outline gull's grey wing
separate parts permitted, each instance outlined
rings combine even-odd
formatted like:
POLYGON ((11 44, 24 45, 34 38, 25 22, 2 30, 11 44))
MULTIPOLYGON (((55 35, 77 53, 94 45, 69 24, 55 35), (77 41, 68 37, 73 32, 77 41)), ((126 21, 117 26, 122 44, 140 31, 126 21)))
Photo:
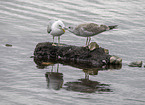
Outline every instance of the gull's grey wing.
POLYGON ((52 25, 55 21, 56 20, 51 20, 48 22, 47 31, 49 34, 51 31, 51 27, 52 25))
POLYGON ((108 26, 104 25, 100 25, 93 23, 89 23, 85 24, 82 24, 77 27, 79 29, 80 35, 81 35, 87 37, 88 36, 92 36, 98 34, 107 30, 109 30, 108 26), (86 35, 87 36, 85 36, 85 35, 86 35))

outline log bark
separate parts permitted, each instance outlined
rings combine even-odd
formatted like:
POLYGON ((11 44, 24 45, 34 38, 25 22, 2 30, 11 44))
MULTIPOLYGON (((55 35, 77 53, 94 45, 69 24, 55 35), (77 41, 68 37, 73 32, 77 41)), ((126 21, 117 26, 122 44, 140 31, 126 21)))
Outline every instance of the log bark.
POLYGON ((95 49, 91 51, 88 47, 82 47, 69 45, 61 44, 61 46, 53 46, 52 43, 48 42, 44 42, 42 43, 38 43, 36 46, 34 53, 34 59, 35 63, 40 65, 43 62, 53 62, 66 63, 70 62, 71 64, 72 62, 79 65, 94 67, 102 67, 103 65, 116 64, 120 64, 122 63, 122 59, 116 56, 115 56, 110 55, 104 52, 106 51, 105 49, 100 47, 96 48, 95 49))

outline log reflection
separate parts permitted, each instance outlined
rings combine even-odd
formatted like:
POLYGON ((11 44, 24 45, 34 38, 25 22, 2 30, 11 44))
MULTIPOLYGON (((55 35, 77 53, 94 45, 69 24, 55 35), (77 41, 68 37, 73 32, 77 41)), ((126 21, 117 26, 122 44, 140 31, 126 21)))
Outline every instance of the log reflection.
POLYGON ((83 92, 88 93, 97 93, 112 92, 112 90, 109 84, 104 84, 97 81, 94 81, 89 78, 91 74, 92 75, 98 75, 98 72, 104 70, 121 69, 122 65, 106 65, 99 67, 101 66, 97 67, 90 67, 83 65, 79 64, 79 65, 72 62, 48 62, 38 61, 39 63, 38 62, 37 64, 37 60, 34 60, 37 65, 37 67, 39 67, 44 68, 48 66, 52 66, 52 70, 51 68, 50 72, 46 72, 45 75, 47 83, 47 87, 50 89, 60 90, 61 88, 66 90, 69 91, 83 92), (79 79, 76 81, 69 81, 63 84, 64 80, 63 79, 63 73, 60 73, 59 70, 59 64, 67 65, 77 68, 82 69, 84 73, 84 78, 79 79), (55 67, 53 66, 57 66, 57 68, 55 67))
POLYGON ((51 68, 50 72, 46 72, 45 75, 47 83, 47 86, 49 89, 60 90, 61 88, 66 90, 69 91, 83 92, 87 93, 91 93, 98 92, 96 93, 108 92, 112 92, 112 89, 111 89, 109 84, 103 84, 97 81, 93 81, 89 79, 89 76, 92 75, 98 75, 98 71, 100 71, 96 68, 91 69, 85 68, 83 70, 84 74, 84 78, 80 79, 79 79, 76 81, 72 81, 64 83, 64 86, 63 83, 63 73, 59 73, 59 64, 57 64, 55 65, 50 65, 48 66, 52 66, 52 70, 51 68), (57 67, 58 68, 53 67, 55 66, 57 65, 57 67))

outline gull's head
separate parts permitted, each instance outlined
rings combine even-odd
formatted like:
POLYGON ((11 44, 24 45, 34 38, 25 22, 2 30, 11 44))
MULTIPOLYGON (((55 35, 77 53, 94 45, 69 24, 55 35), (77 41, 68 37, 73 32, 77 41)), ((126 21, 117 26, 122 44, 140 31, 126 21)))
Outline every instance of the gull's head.
POLYGON ((55 27, 56 25, 57 29, 59 29, 63 31, 65 34, 65 27, 64 23, 60 20, 59 20, 55 22, 55 27))
POLYGON ((71 26, 69 26, 65 29, 71 32, 73 32, 73 31, 75 27, 71 26))

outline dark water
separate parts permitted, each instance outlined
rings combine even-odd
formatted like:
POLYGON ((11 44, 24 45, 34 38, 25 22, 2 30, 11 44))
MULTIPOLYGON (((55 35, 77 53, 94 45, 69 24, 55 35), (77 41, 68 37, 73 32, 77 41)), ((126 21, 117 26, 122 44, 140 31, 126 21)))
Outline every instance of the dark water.
MULTIPOLYGON (((145 11, 145 2, 142 0, 127 0, 129 1, 121 0, 102 0, 104 1, 96 0, 71 0, 73 1, 65 0, 54 0, 56 1, 48 0, 1 0, 0 3, 0 74, 0 105, 52 105, 50 104, 59 105, 104 105, 145 105, 145 68, 132 68, 127 66, 128 62, 140 60, 145 61, 145 51, 144 47, 145 43, 145 23, 144 15, 145 11), (57 70, 58 63, 44 68, 39 67, 34 63, 33 58, 30 58, 33 54, 36 44, 40 42, 52 41, 52 36, 48 35, 46 31, 47 24, 50 19, 61 19, 66 25, 93 22, 110 25, 115 24, 119 25, 118 29, 106 32, 92 38, 92 40, 98 43, 102 47, 109 49, 111 55, 117 55, 123 59, 123 64, 121 69, 111 69, 98 71, 97 68, 92 69, 88 71, 86 69, 68 65, 59 64, 59 70, 57 70), (6 47, 5 44, 12 44, 12 47, 6 47)), ((85 44, 85 38, 79 37, 67 32, 61 37, 61 42, 68 44, 82 46, 85 44)))

